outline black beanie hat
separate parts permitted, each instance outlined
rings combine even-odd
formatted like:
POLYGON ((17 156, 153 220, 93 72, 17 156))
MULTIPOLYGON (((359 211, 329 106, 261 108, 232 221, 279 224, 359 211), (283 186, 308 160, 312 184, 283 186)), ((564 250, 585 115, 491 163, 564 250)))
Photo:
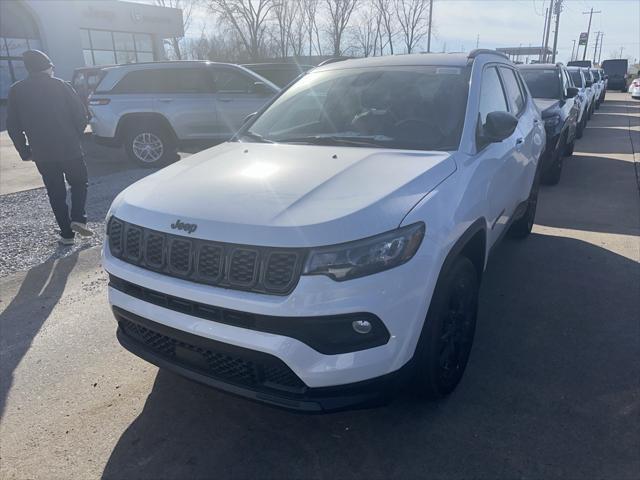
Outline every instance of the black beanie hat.
POLYGON ((38 50, 27 50, 22 55, 25 67, 29 73, 33 73, 43 71, 53 66, 53 64, 48 56, 44 53, 38 50))

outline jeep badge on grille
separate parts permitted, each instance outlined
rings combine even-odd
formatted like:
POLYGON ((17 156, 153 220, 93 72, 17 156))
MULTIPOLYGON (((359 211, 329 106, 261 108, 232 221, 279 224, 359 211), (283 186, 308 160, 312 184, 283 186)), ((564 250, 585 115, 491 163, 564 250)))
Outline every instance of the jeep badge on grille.
POLYGON ((194 232, 197 228, 197 224, 195 224, 185 223, 178 219, 176 222, 171 224, 171 228, 173 229, 182 230, 190 234, 194 232))

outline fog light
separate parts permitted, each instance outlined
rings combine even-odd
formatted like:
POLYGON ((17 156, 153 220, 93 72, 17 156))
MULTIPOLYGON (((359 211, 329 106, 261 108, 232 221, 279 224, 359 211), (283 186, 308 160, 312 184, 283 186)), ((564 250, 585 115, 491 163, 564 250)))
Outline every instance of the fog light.
POLYGON ((352 326, 355 332, 362 334, 366 334, 370 332, 372 328, 372 324, 369 321, 365 320, 357 320, 352 322, 352 326))

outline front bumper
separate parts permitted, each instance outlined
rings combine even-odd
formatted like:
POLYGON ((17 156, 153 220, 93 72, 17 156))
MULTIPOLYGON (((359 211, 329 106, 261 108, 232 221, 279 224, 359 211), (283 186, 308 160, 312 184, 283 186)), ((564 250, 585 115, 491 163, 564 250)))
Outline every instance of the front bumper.
POLYGON ((280 360, 273 356, 207 339, 159 324, 114 306, 113 311, 119 325, 117 335, 119 341, 124 348, 155 365, 174 372, 193 380, 236 395, 288 409, 309 413, 335 411, 347 408, 376 406, 385 403, 399 386, 405 383, 411 373, 410 363, 393 373, 365 381, 335 387, 309 388, 280 360))
POLYGON ((344 282, 336 282, 324 276, 303 276, 294 291, 286 296, 269 295, 221 288, 171 277, 127 263, 112 256, 106 245, 103 254, 103 266, 110 275, 151 291, 190 302, 255 316, 287 318, 341 316, 363 312, 370 313, 381 321, 388 332, 388 340, 379 346, 333 354, 320 352, 299 339, 269 330, 253 328, 253 325, 243 325, 220 321, 177 308, 169 308, 113 287, 109 287, 109 300, 112 306, 188 334, 274 356, 286 364, 308 388, 324 388, 357 383, 384 376, 401 369, 413 356, 440 269, 433 265, 441 265, 442 259, 436 256, 437 249, 426 236, 423 244, 411 261, 385 272, 344 282))

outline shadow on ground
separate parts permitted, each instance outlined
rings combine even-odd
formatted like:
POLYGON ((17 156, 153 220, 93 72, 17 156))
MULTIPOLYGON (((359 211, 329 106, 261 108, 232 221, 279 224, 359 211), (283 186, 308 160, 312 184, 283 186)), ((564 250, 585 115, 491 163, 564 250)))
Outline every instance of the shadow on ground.
POLYGON ((464 477, 511 478, 515 477, 634 478, 640 465, 637 455, 640 437, 635 420, 640 412, 636 381, 639 377, 637 303, 640 281, 637 264, 624 257, 579 240, 535 234, 525 241, 506 241, 492 259, 483 286, 478 330, 469 368, 458 390, 447 400, 427 404, 403 394, 387 407, 319 416, 293 414, 217 392, 161 370, 142 412, 119 439, 104 470, 105 479, 262 478, 371 478, 464 477))
MULTIPOLYGON (((69 276, 77 261, 79 250, 63 258, 56 258, 64 254, 64 249, 60 248, 49 260, 29 270, 22 281, 16 294, 0 315, 1 348, 0 415, 4 412, 7 397, 13 381, 13 372, 29 349, 33 340, 62 296, 69 276)), ((6 302, 5 292, 2 292, 2 303, 6 302)))

